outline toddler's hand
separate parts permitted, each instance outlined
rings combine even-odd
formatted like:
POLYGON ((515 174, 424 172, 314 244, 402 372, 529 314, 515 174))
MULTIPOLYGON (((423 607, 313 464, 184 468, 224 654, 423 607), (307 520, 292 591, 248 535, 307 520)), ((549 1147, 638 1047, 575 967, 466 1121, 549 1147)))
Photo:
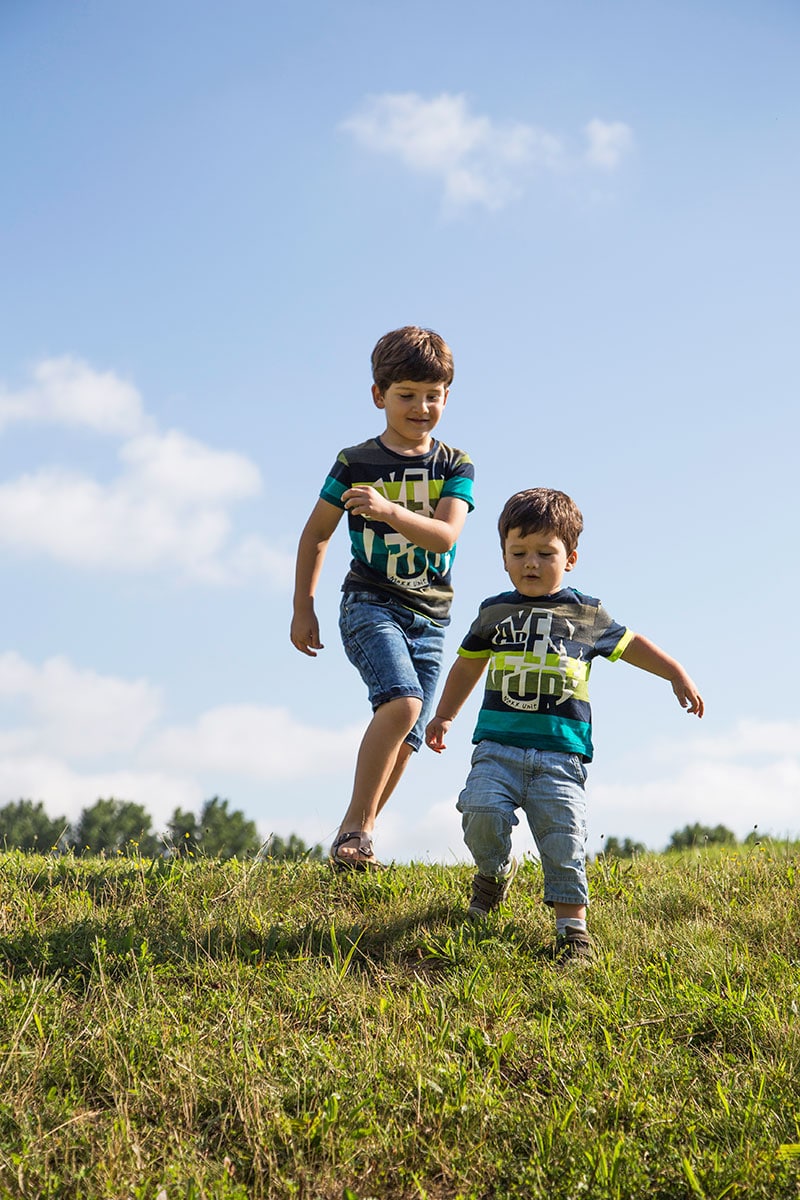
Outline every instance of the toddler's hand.
POLYGON ((704 702, 691 678, 687 675, 682 675, 672 681, 672 688, 680 705, 690 714, 695 714, 701 719, 704 712, 704 702))
POLYGON ((428 724, 426 728, 425 739, 427 746, 435 752, 440 753, 446 749, 445 737, 452 723, 450 720, 434 717, 428 724))

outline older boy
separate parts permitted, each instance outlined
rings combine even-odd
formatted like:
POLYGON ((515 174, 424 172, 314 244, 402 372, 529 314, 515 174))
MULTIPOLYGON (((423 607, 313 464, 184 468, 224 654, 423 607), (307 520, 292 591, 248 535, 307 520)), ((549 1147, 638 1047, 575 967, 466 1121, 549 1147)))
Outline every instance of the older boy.
POLYGON ((322 646, 313 601, 327 546, 343 513, 347 512, 353 557, 341 591, 340 628, 345 651, 367 685, 373 715, 359 749, 351 800, 329 854, 335 868, 364 870, 380 866, 371 841, 376 818, 395 788, 412 753, 420 749, 440 670, 444 635, 452 599, 451 570, 457 539, 472 505, 474 470, 468 455, 432 437, 445 407, 453 374, 452 353, 441 337, 431 330, 410 326, 383 335, 372 352, 373 402, 386 418, 382 434, 340 452, 301 536, 298 549, 291 640, 298 650, 313 657, 322 646))
POLYGON ((681 706, 701 718, 705 707, 694 683, 681 665, 646 638, 613 621, 597 600, 562 585, 564 574, 574 568, 584 519, 572 500, 561 491, 536 487, 510 497, 498 521, 503 561, 515 590, 485 599, 449 673, 437 711, 426 730, 426 742, 436 753, 444 750, 447 731, 488 664, 489 674, 473 740, 472 768, 458 802, 465 839, 477 866, 468 915, 479 920, 505 900, 517 866, 511 855, 511 830, 518 822, 515 809, 524 809, 541 858, 544 874, 544 901, 555 909, 557 957, 588 957, 592 949, 585 921, 588 896, 585 867, 586 826, 584 789, 586 766, 593 756, 588 684, 591 662, 596 656, 622 660, 668 680, 681 706))

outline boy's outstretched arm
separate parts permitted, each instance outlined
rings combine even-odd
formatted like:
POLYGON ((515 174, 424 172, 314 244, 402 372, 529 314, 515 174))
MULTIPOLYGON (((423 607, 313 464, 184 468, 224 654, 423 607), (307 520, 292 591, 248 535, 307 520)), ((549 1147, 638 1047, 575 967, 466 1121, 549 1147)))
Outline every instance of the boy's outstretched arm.
POLYGON ((319 498, 302 532, 298 546, 295 577, 294 606, 290 632, 291 643, 304 654, 315 658, 317 650, 324 648, 319 635, 319 627, 314 607, 314 598, 328 543, 342 516, 342 510, 319 498))
POLYGON ((635 634, 633 638, 621 656, 622 660, 669 681, 681 707, 701 718, 704 712, 704 703, 694 682, 679 662, 665 653, 661 648, 641 635, 635 634))
POLYGON ((342 499, 348 511, 368 519, 380 520, 418 546, 435 553, 447 553, 455 544, 464 526, 468 512, 467 502, 457 497, 447 496, 439 499, 432 516, 427 516, 392 501, 372 486, 365 485, 349 489, 342 494, 342 499))
POLYGON ((425 739, 428 747, 440 754, 446 747, 444 739, 453 721, 488 665, 488 657, 475 658, 458 656, 449 673, 435 715, 427 725, 425 739))

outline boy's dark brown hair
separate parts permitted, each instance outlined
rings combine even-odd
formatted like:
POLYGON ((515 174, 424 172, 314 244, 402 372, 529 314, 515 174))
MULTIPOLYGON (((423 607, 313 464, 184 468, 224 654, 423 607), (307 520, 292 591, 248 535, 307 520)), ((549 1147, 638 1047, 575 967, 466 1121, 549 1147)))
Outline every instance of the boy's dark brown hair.
POLYGON ((507 536, 511 529, 518 529, 523 537, 531 533, 550 532, 561 539, 564 544, 568 554, 577 548, 578 540, 583 528, 582 514, 570 497, 564 492, 548 488, 540 487, 521 491, 512 496, 506 503, 498 521, 501 544, 504 551, 507 536))
POLYGON ((382 394, 393 383, 405 380, 420 382, 428 381, 450 385, 454 374, 453 358, 449 347, 442 337, 434 331, 414 326, 407 326, 387 333, 379 339, 372 353, 371 359, 374 382, 382 394))

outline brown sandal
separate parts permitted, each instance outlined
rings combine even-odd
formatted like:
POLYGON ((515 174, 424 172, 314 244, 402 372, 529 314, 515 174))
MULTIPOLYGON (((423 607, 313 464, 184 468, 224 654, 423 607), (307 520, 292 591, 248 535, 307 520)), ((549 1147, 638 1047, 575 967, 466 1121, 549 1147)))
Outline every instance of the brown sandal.
POLYGON ((380 869, 383 865, 375 857, 372 839, 370 835, 362 831, 354 831, 339 835, 333 843, 330 850, 329 861, 336 871, 345 871, 349 870, 362 871, 380 869), (340 848, 353 840, 357 840, 359 844, 354 853, 342 856, 339 852, 340 848))

